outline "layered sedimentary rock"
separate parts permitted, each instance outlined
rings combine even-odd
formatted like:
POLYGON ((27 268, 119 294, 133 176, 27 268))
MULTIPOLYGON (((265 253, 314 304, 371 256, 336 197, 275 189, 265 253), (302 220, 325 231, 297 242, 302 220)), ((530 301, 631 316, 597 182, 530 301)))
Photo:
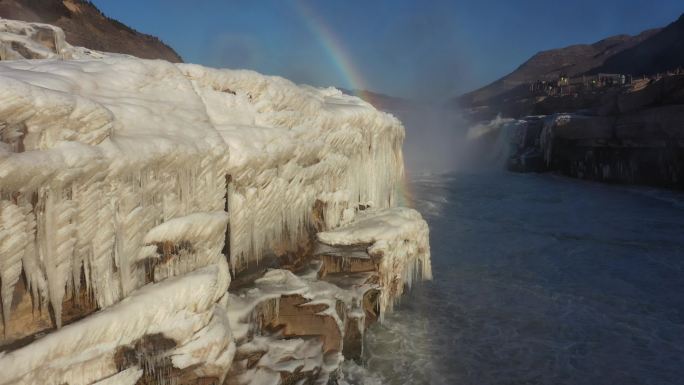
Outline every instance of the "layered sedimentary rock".
POLYGON ((97 52, 69 45, 59 29, 51 26, 0 20, 0 171, 0 295, 3 317, 0 350, 0 384, 126 384, 143 383, 202 384, 327 382, 344 356, 360 357, 362 332, 386 311, 412 280, 430 277, 428 227, 416 211, 398 207, 398 184, 403 179, 403 128, 397 119, 335 89, 316 89, 248 71, 221 70, 97 52), (346 253, 352 248, 362 263, 346 253))
POLYGON ((557 171, 569 176, 613 183, 645 184, 665 187, 684 188, 684 75, 670 75, 654 81, 641 80, 628 87, 606 95, 590 109, 577 112, 525 117, 518 120, 512 120, 499 128, 511 141, 511 155, 508 161, 508 169, 516 171, 557 171))
POLYGON ((644 109, 615 116, 592 116, 573 114, 558 114, 545 117, 530 117, 504 128, 513 131, 512 142, 513 151, 507 167, 515 171, 558 171, 569 176, 600 181, 616 183, 645 184, 666 187, 684 188, 684 105, 671 105, 644 109))

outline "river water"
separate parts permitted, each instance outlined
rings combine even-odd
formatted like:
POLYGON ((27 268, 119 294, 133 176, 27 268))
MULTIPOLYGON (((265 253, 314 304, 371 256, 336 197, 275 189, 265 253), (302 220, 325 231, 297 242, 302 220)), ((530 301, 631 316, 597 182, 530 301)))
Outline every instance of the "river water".
POLYGON ((375 325, 367 332, 364 367, 347 362, 341 383, 358 384, 659 384, 684 384, 684 194, 646 188, 603 185, 555 176, 498 172, 474 174, 463 173, 418 177, 412 182, 417 206, 430 224, 434 280, 414 287, 382 325, 375 325))

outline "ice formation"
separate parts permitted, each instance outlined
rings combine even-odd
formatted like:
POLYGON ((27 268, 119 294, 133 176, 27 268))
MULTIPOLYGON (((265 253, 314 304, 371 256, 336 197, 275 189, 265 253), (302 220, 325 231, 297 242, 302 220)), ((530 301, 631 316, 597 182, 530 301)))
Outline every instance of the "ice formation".
POLYGON ((0 292, 3 339, 0 348, 0 384, 253 383, 326 380, 375 314, 375 295, 380 293, 379 316, 415 277, 430 278, 428 227, 416 211, 397 207, 397 187, 403 176, 402 145, 405 131, 397 119, 335 89, 317 89, 249 71, 224 70, 97 52, 69 45, 58 27, 0 19, 0 292), (264 258, 285 257, 298 260, 299 271, 276 269, 228 293, 231 277, 241 277, 264 258), (375 263, 353 270, 340 254, 349 246, 367 248, 364 255, 375 263), (315 232, 328 249, 326 256, 314 254, 315 232))
POLYGON ((405 286, 411 287, 413 281, 419 279, 431 279, 432 275, 428 234, 428 226, 419 213, 415 210, 403 207, 396 207, 390 209, 370 211, 359 214, 354 222, 332 230, 318 233, 318 239, 326 245, 337 246, 368 245, 367 252, 370 258, 380 266, 376 269, 380 272, 380 317, 387 310, 391 310, 395 300, 402 294, 405 286))
MULTIPOLYGON (((192 332, 199 330, 198 334, 205 333, 215 319, 223 317, 226 310, 216 302, 226 294, 229 279, 227 271, 221 271, 220 265, 212 265, 182 276, 171 278, 157 284, 148 285, 136 291, 119 303, 47 335, 28 346, 2 355, 0 360, 3 370, 2 383, 48 384, 53 383, 85 384, 116 374, 117 368, 114 357, 118 348, 130 344, 144 336, 161 333, 177 342, 183 358, 178 360, 185 364, 188 359, 183 357, 193 350, 193 340, 203 338, 192 332)), ((229 331, 210 342, 215 343, 223 342, 223 352, 229 355, 231 340, 229 331)))

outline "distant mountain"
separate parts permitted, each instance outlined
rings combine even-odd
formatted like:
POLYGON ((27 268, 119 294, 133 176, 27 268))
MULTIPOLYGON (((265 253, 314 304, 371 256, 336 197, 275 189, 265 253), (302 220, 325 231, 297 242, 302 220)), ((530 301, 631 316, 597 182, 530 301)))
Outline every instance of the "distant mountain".
POLYGON ((621 35, 610 37, 592 44, 573 45, 568 47, 540 52, 536 54, 511 73, 484 87, 461 96, 457 101, 461 106, 470 107, 500 103, 505 99, 514 99, 525 93, 528 83, 538 80, 556 80, 561 73, 571 77, 584 74, 595 74, 601 72, 641 75, 648 75, 684 66, 684 14, 678 20, 664 28, 648 30, 635 36, 621 35))
POLYGON ((0 0, 0 17, 11 19, 52 24, 63 29, 68 42, 76 46, 80 46, 100 51, 128 54, 142 58, 153 59, 162 59, 174 62, 182 62, 182 58, 170 47, 155 37, 141 33, 112 18, 107 17, 89 1, 79 0, 0 0))
POLYGON ((637 36, 620 35, 607 38, 592 44, 586 44, 574 45, 563 48, 544 51, 537 53, 511 73, 496 81, 484 87, 464 95, 460 99, 462 105, 475 105, 486 104, 489 100, 511 91, 520 86, 538 80, 557 80, 560 74, 565 74, 571 77, 585 73, 604 64, 610 58, 620 52, 633 47, 657 34, 661 30, 655 29, 642 32, 637 36))

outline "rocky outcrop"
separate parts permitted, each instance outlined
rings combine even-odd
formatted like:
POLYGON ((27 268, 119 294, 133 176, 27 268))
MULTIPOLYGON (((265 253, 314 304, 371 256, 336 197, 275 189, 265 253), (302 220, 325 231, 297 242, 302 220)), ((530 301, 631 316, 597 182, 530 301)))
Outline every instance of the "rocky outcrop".
POLYGON ((108 17, 98 10, 92 2, 83 0, 0 0, 0 18, 19 20, 29 22, 50 24, 58 27, 64 32, 67 41, 76 46, 83 47, 97 51, 126 54, 148 59, 161 59, 173 62, 182 62, 181 57, 170 47, 155 37, 141 33, 129 27, 114 19, 108 17))
POLYGON ((250 384, 267 379, 273 383, 295 383, 303 379, 310 383, 324 383, 336 375, 335 370, 343 359, 361 359, 364 332, 369 326, 381 319, 412 281, 431 278, 431 271, 427 224, 415 210, 400 207, 360 213, 353 221, 317 235, 318 241, 313 253, 303 257, 307 262, 295 272, 283 269, 270 270, 253 282, 229 291, 231 308, 230 321, 237 346, 236 354, 226 384, 250 384))
POLYGON ((516 171, 557 171, 569 176, 611 183, 643 184, 675 188, 684 188, 684 105, 671 105, 644 109, 615 116, 589 116, 565 114, 552 115, 544 118, 527 118, 511 129, 516 133, 512 142, 513 150, 507 168, 516 171), (521 141, 521 137, 528 138, 521 141))
POLYGON ((397 184, 403 180, 403 127, 397 119, 335 89, 316 89, 248 71, 221 70, 95 51, 69 45, 58 27, 12 21, 1 21, 0 50, 3 54, 51 60, 0 60, 0 296, 3 317, 0 346, 0 384, 179 384, 324 383, 333 378, 342 359, 360 357, 364 330, 383 315, 414 280, 431 278, 428 227, 416 211, 398 206, 397 184))
POLYGON ((684 16, 661 30, 647 31, 635 37, 621 36, 607 39, 589 46, 580 45, 540 53, 499 81, 460 98, 466 118, 472 121, 491 121, 487 124, 478 123, 474 128, 493 126, 500 135, 478 136, 478 142, 486 142, 484 148, 495 151, 497 138, 505 138, 510 144, 506 165, 509 170, 523 172, 537 172, 552 171, 575 177, 613 183, 643 184, 676 188, 684 188, 682 141, 684 134, 684 75, 679 67, 684 66, 681 45, 684 40, 684 16), (614 72, 618 75, 597 75, 602 72, 614 72))

